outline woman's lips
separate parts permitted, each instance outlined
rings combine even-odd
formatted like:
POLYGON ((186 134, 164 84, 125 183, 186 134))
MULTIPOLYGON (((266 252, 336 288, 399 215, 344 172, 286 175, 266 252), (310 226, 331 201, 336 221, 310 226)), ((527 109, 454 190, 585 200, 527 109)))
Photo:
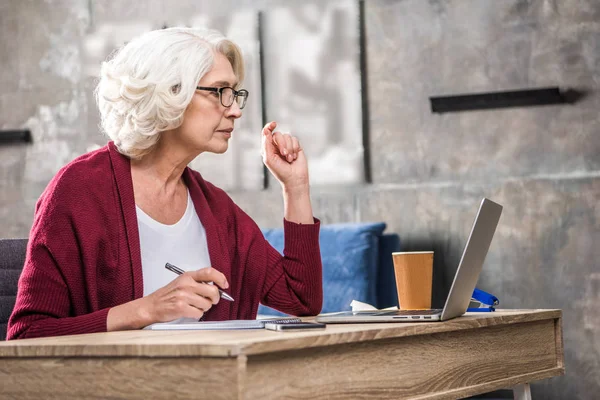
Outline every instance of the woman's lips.
POLYGON ((230 138, 231 136, 232 130, 219 130, 216 132, 218 132, 222 134, 227 138, 230 138))

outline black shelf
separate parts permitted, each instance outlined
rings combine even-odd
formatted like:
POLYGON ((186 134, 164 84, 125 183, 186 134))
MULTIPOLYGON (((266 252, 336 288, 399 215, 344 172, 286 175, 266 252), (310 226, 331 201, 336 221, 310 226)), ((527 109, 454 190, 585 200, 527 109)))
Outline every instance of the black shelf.
POLYGON ((532 89, 469 94, 430 97, 431 109, 432 113, 439 113, 499 108, 514 107, 535 106, 567 103, 571 102, 568 95, 564 93, 557 87, 550 87, 548 88, 532 89))
POLYGON ((0 145, 6 144, 19 143, 32 143, 32 138, 30 130, 0 130, 0 145))

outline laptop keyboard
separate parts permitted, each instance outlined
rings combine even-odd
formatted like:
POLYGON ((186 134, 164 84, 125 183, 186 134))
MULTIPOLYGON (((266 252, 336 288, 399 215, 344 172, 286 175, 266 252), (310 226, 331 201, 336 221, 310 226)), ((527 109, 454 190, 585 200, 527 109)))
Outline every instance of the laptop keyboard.
POLYGON ((438 314, 442 312, 442 309, 428 309, 424 310, 399 310, 395 311, 396 316, 397 315, 433 315, 438 314))

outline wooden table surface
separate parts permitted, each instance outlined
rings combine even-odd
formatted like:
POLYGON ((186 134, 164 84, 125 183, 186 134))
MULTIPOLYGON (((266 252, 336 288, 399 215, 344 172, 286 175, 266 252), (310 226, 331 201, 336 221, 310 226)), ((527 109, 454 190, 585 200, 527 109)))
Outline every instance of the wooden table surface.
POLYGON ((328 324, 326 330, 285 332, 261 330, 199 331, 127 331, 0 342, 0 398, 113 398, 169 398, 251 399, 256 398, 315 398, 319 399, 374 398, 401 398, 438 399, 463 397, 564 374, 561 310, 500 310, 492 313, 468 313, 461 317, 444 322, 367 324, 328 324))

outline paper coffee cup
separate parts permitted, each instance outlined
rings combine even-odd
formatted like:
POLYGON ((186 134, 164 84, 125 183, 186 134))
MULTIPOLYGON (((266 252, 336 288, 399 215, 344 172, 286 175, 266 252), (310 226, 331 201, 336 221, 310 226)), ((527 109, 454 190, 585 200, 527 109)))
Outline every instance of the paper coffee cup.
POLYGON ((394 266, 399 305, 399 309, 410 310, 431 309, 433 266, 433 251, 420 251, 418 252, 396 252, 392 253, 394 266))

